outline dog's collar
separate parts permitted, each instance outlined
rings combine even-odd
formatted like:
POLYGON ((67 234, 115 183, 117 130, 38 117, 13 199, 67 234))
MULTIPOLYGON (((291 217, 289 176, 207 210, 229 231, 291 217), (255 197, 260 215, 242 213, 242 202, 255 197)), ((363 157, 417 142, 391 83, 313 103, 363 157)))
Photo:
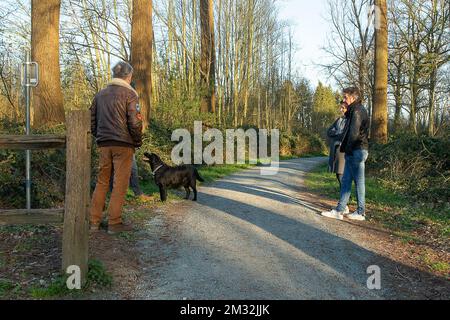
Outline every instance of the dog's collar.
POLYGON ((155 174, 155 173, 164 165, 161 165, 157 167, 152 173, 153 177, 155 174))

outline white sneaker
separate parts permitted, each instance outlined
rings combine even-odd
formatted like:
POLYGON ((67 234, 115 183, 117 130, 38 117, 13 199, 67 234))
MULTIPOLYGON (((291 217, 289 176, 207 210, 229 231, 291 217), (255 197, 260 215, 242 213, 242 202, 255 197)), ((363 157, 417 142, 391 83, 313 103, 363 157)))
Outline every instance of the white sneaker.
POLYGON ((350 207, 346 206, 344 212, 343 213, 344 215, 348 215, 350 212, 349 208, 350 207))
POLYGON ((356 212, 353 213, 348 215, 347 217, 351 220, 363 221, 365 220, 365 216, 362 214, 360 214, 356 212))
POLYGON ((342 212, 339 212, 334 209, 333 210, 326 212, 322 212, 321 215, 326 217, 341 220, 343 220, 343 216, 342 212))

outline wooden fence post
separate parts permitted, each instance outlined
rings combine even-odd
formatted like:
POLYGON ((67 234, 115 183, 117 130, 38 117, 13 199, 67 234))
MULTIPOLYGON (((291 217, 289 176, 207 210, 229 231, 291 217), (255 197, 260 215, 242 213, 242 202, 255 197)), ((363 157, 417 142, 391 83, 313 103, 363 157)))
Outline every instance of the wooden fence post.
POLYGON ((67 267, 72 265, 79 266, 81 271, 81 285, 85 284, 88 268, 89 213, 90 201, 90 181, 91 159, 90 115, 89 110, 75 110, 68 113, 66 117, 66 125, 67 129, 66 138, 66 185, 65 208, 63 234, 62 255, 62 264, 63 272, 66 273, 67 267))

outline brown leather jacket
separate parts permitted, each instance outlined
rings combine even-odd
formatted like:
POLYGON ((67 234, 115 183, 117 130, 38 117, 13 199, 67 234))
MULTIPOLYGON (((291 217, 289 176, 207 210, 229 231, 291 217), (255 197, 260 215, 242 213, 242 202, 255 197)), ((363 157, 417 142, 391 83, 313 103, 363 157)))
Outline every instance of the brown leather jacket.
POLYGON ((106 146, 119 146, 140 147, 142 144, 142 117, 138 109, 138 95, 131 89, 121 85, 110 84, 104 89, 97 93, 93 100, 91 107, 91 131, 94 136, 99 147, 106 146))

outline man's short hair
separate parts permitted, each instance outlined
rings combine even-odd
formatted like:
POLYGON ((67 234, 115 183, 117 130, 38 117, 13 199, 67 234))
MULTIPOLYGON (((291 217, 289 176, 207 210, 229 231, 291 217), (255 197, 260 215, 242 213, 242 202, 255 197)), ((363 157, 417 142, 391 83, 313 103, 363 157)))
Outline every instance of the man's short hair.
POLYGON ((133 69, 131 65, 128 63, 124 61, 120 61, 112 68, 113 76, 113 78, 119 78, 124 79, 128 77, 129 75, 133 73, 133 69))
POLYGON ((343 93, 346 94, 350 95, 356 98, 354 99, 356 100, 361 100, 361 95, 360 91, 358 87, 348 87, 343 89, 343 93))

